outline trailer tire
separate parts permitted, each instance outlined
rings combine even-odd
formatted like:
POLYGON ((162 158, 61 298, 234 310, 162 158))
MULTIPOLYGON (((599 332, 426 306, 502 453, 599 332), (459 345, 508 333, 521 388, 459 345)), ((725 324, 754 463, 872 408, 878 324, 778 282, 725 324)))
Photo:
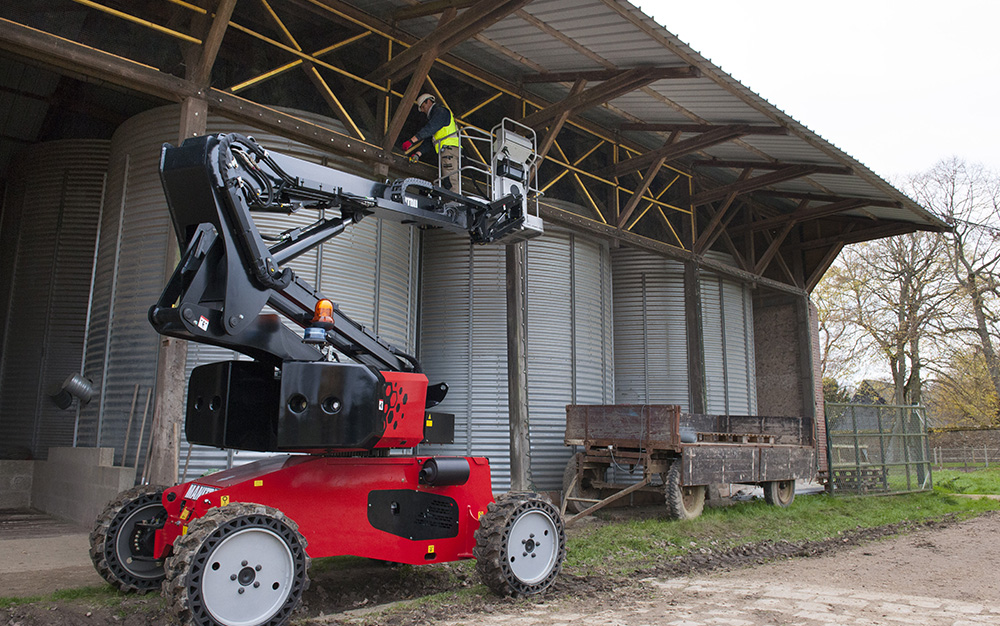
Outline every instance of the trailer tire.
POLYGON ((785 508, 791 505, 795 497, 795 480, 786 480, 784 481, 770 481, 763 483, 764 498, 768 504, 785 508))
POLYGON ((299 532, 297 524, 275 508, 249 503, 233 503, 227 506, 214 508, 189 524, 187 533, 175 542, 172 556, 166 561, 166 578, 162 590, 182 624, 202 626, 230 625, 279 626, 288 622, 309 584, 308 571, 310 560, 305 550, 307 542, 299 532))
MULTIPOLYGON (((568 462, 563 474, 563 490, 564 498, 577 497, 591 499, 600 499, 600 491, 589 484, 591 480, 599 478, 601 471, 596 469, 587 469, 583 470, 582 483, 578 480, 571 491, 570 487, 576 477, 578 464, 585 455, 581 452, 577 452, 568 462)), ((589 507, 589 503, 574 501, 566 499, 566 510, 573 513, 579 513, 589 507)))
POLYGON ((152 561, 155 528, 162 528, 166 518, 166 511, 162 504, 163 486, 142 485, 120 493, 100 514, 89 537, 91 559, 99 575, 120 591, 128 593, 145 593, 159 588, 165 576, 163 561, 152 561), (134 557, 147 557, 137 561, 134 557))
POLYGON ((566 554, 564 525, 558 510, 549 501, 534 493, 526 492, 513 492, 499 495, 495 502, 489 504, 486 513, 480 518, 480 528, 475 532, 476 546, 473 552, 477 562, 476 568, 483 583, 497 595, 518 597, 542 593, 552 585, 559 573, 566 554))
POLYGON ((663 475, 665 498, 669 518, 679 520, 694 519, 701 515, 704 508, 707 490, 706 485, 684 486, 681 481, 681 460, 674 460, 670 465, 667 473, 663 475))

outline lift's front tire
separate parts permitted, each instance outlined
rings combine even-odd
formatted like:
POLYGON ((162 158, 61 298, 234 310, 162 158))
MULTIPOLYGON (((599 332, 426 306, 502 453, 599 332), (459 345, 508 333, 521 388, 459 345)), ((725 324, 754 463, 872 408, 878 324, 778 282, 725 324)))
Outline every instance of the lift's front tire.
POLYGON ((478 572, 483 583, 498 595, 515 597, 541 593, 550 587, 558 575, 566 553, 564 526, 558 509, 535 493, 508 493, 499 496, 480 520, 480 527, 475 534, 477 544, 474 550, 478 572))
POLYGON ((771 481, 763 483, 764 498, 768 504, 786 508, 791 505, 795 497, 795 480, 786 480, 784 481, 771 481))
POLYGON ((681 460, 675 460, 670 465, 668 471, 664 476, 665 501, 669 517, 678 520, 694 519, 701 515, 704 507, 707 491, 707 487, 703 485, 689 486, 683 486, 681 482, 681 460))
POLYGON ((151 590, 159 589, 164 578, 164 562, 153 560, 155 530, 162 527, 166 519, 166 512, 162 504, 163 487, 144 485, 122 492, 104 510, 98 517, 89 538, 91 558, 98 573, 113 586, 124 592, 146 593, 151 590))
POLYGON ((172 555, 167 561, 163 593, 168 596, 182 623, 200 626, 278 626, 287 622, 309 584, 308 574, 309 558, 305 551, 306 541, 298 531, 297 524, 276 509, 257 504, 235 503, 215 508, 190 524, 187 533, 175 542, 172 555))

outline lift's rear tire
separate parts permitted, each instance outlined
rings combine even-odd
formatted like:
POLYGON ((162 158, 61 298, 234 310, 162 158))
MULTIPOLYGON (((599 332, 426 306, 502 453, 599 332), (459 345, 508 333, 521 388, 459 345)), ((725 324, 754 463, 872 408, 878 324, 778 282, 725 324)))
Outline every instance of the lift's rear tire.
MULTIPOLYGON (((563 480, 563 489, 564 497, 576 497, 596 500, 600 498, 599 490, 591 486, 591 481, 599 478, 602 470, 594 469, 585 469, 581 479, 572 484, 577 475, 577 468, 583 457, 584 453, 576 453, 569 461, 564 471, 563 480), (569 488, 573 485, 572 490, 569 488)), ((589 507, 591 503, 567 500, 566 510, 573 513, 579 513, 589 507)))
POLYGON ((566 554, 564 525, 558 510, 551 503, 534 493, 513 493, 501 494, 480 519, 480 527, 475 534, 477 544, 474 550, 479 575, 485 585, 500 596, 523 596, 541 593, 550 587, 557 577, 566 554))
POLYGON ((668 514, 671 519, 683 520, 697 518, 703 512, 707 491, 707 487, 703 485, 689 486, 682 486, 681 479, 681 463, 678 459, 671 463, 667 473, 663 475, 665 498, 668 514))
POLYGON ((182 623, 203 626, 277 626, 287 623, 309 583, 308 574, 309 558, 305 551, 306 541, 298 531, 297 524, 276 509, 257 504, 236 503, 212 509, 202 517, 191 522, 187 533, 175 542, 172 555, 167 561, 163 592, 170 600, 182 623))
POLYGON ((146 593, 151 590, 159 589, 164 578, 164 564, 162 560, 154 561, 153 556, 155 529, 164 527, 166 512, 162 504, 163 486, 144 485, 122 492, 100 514, 90 535, 90 556, 98 573, 113 586, 124 592, 146 593))
POLYGON ((786 480, 784 481, 769 481, 762 484, 765 501, 769 504, 785 508, 791 505, 795 497, 795 480, 786 480))

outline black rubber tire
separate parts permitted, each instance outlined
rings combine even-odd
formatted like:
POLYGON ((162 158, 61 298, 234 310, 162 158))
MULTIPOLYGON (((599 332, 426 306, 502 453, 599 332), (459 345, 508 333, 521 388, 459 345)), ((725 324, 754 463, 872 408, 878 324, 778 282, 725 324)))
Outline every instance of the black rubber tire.
POLYGON ((547 500, 535 493, 527 492, 513 492, 499 495, 495 502, 489 504, 487 511, 480 519, 480 528, 475 532, 476 544, 473 555, 477 560, 476 569, 483 583, 497 595, 518 597, 542 593, 553 584, 559 573, 566 555, 566 540, 563 522, 558 510, 547 500), (542 561, 517 561, 529 553, 535 558, 541 554, 542 561), (530 563, 528 570, 533 576, 525 577, 525 570, 520 563, 530 563), (521 539, 521 535, 530 534, 529 538, 521 539), (539 530, 541 534, 537 535, 530 530, 539 530), (520 555, 510 549, 515 546, 520 555))
POLYGON ((762 484, 765 500, 768 504, 785 508, 791 505, 795 498, 795 480, 787 480, 785 481, 769 481, 762 484))
POLYGON ((671 519, 682 520, 693 519, 699 517, 703 511, 707 492, 707 487, 703 485, 691 486, 681 486, 681 463, 678 459, 671 463, 667 473, 663 475, 665 502, 667 507, 668 515, 671 519))
POLYGON ((125 593, 144 593, 160 589, 164 576, 164 561, 133 561, 136 556, 152 557, 154 537, 152 528, 136 528, 137 522, 156 521, 161 528, 166 518, 166 512, 162 504, 163 486, 143 485, 120 493, 100 514, 90 535, 90 557, 99 575, 116 588, 125 593))
MULTIPOLYGON (((571 494, 568 490, 576 475, 578 464, 584 453, 576 453, 568 462, 563 474, 563 489, 564 497, 572 496, 590 499, 600 499, 600 493, 598 489, 591 487, 590 481, 599 478, 600 470, 592 469, 584 469, 582 483, 578 480, 571 494)), ((568 500, 566 506, 566 511, 574 513, 579 513, 589 507, 589 503, 568 500)))
POLYGON ((228 623, 251 623, 255 626, 278 626, 287 623, 309 585, 308 571, 310 559, 305 550, 307 544, 296 523, 274 508, 252 503, 233 503, 227 506, 214 508, 189 524, 187 533, 174 543, 172 556, 167 559, 163 593, 183 625, 224 626, 228 623), (260 533, 262 538, 275 538, 290 557, 291 569, 288 584, 268 583, 267 573, 257 564, 256 569, 248 566, 251 560, 261 560, 262 550, 247 550, 244 558, 238 541, 256 541, 256 536, 248 532, 260 533), (238 577, 229 579, 236 582, 226 592, 240 592, 232 598, 235 605, 244 606, 255 601, 251 594, 263 594, 264 601, 274 600, 263 615, 239 618, 213 615, 210 605, 219 603, 220 598, 205 598, 205 585, 218 586, 227 575, 238 577), (225 556, 219 556, 222 547, 235 537, 239 540, 227 546, 225 556), (256 584, 258 574, 266 584, 262 587, 256 584), (234 558, 243 560, 239 565, 233 565, 234 558), (211 573, 220 569, 222 578, 211 573), (226 561, 224 566, 212 558, 226 561), (239 554, 234 556, 234 544, 239 554), (240 589, 251 592, 245 595, 240 589), (244 572, 249 572, 245 581, 244 572))

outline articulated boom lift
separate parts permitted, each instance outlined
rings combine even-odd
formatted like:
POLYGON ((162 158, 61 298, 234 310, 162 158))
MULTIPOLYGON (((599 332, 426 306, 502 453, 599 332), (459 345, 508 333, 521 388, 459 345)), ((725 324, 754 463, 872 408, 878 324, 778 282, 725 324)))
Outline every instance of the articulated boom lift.
POLYGON ((171 487, 140 486, 121 494, 101 515, 91 536, 91 556, 100 575, 124 592, 163 588, 185 623, 231 625, 284 624, 307 589, 309 559, 347 554, 414 565, 474 558, 483 581, 501 595, 519 595, 543 592, 556 578, 565 554, 563 524, 557 508, 534 493, 512 493, 493 498, 487 458, 389 455, 390 450, 453 440, 454 416, 429 411, 446 397, 447 384, 429 385, 416 360, 364 328, 286 266, 288 262, 369 216, 468 233, 474 243, 505 243, 542 234, 541 220, 528 211, 528 186, 535 155, 509 119, 494 129, 489 200, 467 197, 411 177, 386 184, 267 151, 250 138, 236 135, 198 137, 163 149, 159 169, 183 257, 148 317, 158 333, 240 351, 254 360, 212 363, 195 368, 189 382, 185 431, 190 443, 234 449, 287 453, 171 487), (251 217, 252 212, 290 213, 316 210, 317 221, 266 241, 251 217), (302 328, 302 334, 287 327, 282 318, 302 328))

